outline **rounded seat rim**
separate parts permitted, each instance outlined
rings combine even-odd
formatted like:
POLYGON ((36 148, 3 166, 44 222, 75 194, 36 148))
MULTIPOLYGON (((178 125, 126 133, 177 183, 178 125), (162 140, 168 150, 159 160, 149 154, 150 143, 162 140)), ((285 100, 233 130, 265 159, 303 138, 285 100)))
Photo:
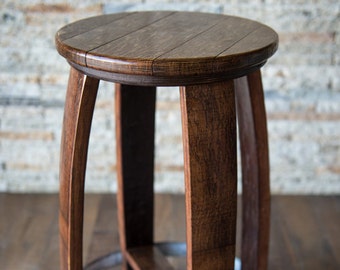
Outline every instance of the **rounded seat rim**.
MULTIPOLYGON (((218 16, 222 18, 233 18, 237 20, 250 22, 255 24, 270 36, 263 46, 254 47, 250 49, 219 56, 214 55, 208 56, 187 58, 183 57, 164 58, 158 57, 154 59, 150 59, 139 57, 125 57, 113 54, 105 55, 96 52, 84 50, 67 44, 67 39, 63 40, 60 34, 68 25, 64 26, 56 33, 55 40, 57 51, 74 67, 89 75, 111 81, 115 81, 122 82, 129 81, 133 82, 142 78, 142 85, 186 85, 195 82, 200 83, 240 77, 262 66, 276 51, 278 47, 278 35, 274 30, 267 26, 258 22, 239 17, 218 14, 195 12, 176 12, 184 15, 189 14, 197 14, 197 16, 218 16)), ((95 16, 72 23, 82 23, 89 19, 133 13, 117 13, 113 14, 95 16)), ((153 13, 151 12, 136 12, 140 14, 153 13)))

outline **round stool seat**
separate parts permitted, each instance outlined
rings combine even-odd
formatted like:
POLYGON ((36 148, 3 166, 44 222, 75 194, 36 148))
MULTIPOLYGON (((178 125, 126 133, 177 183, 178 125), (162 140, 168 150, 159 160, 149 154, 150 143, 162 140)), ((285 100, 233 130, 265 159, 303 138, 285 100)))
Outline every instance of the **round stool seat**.
POLYGON ((277 50, 278 36, 271 28, 257 22, 237 17, 204 13, 180 12, 135 12, 104 15, 81 20, 61 28, 56 35, 56 44, 58 52, 68 60, 72 66, 91 76, 116 82, 143 85, 186 85, 218 81, 242 76, 262 66, 269 57, 277 50))

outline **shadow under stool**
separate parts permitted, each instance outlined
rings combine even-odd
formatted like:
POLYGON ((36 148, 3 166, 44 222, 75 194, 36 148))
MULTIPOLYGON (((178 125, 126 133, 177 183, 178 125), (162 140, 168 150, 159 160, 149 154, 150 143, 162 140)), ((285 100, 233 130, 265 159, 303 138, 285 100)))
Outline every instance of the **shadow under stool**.
MULTIPOLYGON (((216 14, 164 11, 160 12, 145 12, 121 13, 92 17, 69 24, 60 29, 56 35, 56 46, 59 53, 67 60, 71 67, 66 98, 61 147, 60 176, 60 220, 61 270, 78 270, 83 268, 82 253, 84 185, 88 145, 92 119, 99 81, 104 80, 116 83, 115 107, 117 154, 119 228, 122 269, 173 269, 166 257, 167 253, 176 253, 176 244, 156 244, 153 239, 154 194, 154 143, 156 86, 180 86, 180 97, 183 139, 186 211, 186 243, 187 269, 202 270, 234 269, 236 234, 237 178, 237 138, 236 130, 238 121, 241 151, 243 192, 242 199, 242 225, 241 258, 243 270, 267 268, 270 211, 269 166, 266 117, 260 69, 278 48, 278 35, 270 28, 257 22, 237 17, 216 14)), ((99 267, 105 265, 105 258, 96 262, 99 267)))

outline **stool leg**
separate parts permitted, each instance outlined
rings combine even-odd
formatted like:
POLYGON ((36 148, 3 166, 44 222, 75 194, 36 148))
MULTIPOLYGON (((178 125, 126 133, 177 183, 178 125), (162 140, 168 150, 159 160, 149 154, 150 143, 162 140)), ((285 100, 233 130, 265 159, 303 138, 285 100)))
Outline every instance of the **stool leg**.
POLYGON ((235 85, 238 121, 239 127, 242 165, 242 184, 243 188, 242 201, 242 253, 241 257, 243 270, 257 269, 262 270, 267 269, 270 222, 270 198, 269 175, 269 168, 268 145, 265 106, 260 69, 245 77, 235 80, 235 85))
MULTIPOLYGON (((153 192, 154 164, 154 142, 155 120, 155 111, 156 87, 144 87, 116 84, 116 129, 117 151, 118 192, 117 197, 120 240, 121 249, 124 255, 127 255, 126 249, 153 244, 153 226, 154 196, 153 192)), ((133 269, 125 262, 124 269, 133 269)))
POLYGON ((186 201, 187 245, 187 269, 202 270, 234 269, 235 248, 237 193, 236 132, 236 123, 235 102, 233 81, 219 83, 181 87, 181 99, 184 154, 186 201))
POLYGON ((61 270, 78 270, 82 269, 83 210, 84 190, 84 183, 87 155, 88 144, 92 118, 96 97, 99 82, 97 79, 91 78, 71 68, 66 98, 61 145, 60 172, 60 208, 59 219, 60 241, 61 270))

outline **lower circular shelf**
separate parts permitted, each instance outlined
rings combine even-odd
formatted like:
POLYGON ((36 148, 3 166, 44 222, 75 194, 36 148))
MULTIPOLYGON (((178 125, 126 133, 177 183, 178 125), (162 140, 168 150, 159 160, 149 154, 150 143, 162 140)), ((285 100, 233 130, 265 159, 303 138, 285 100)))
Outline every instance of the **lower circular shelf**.
MULTIPOLYGON (((86 270, 101 270, 116 266, 121 264, 123 260, 122 252, 118 251, 116 252, 110 253, 91 262, 83 268, 86 270)), ((162 252, 164 256, 177 257, 182 257, 186 256, 186 243, 180 242, 160 242, 153 245, 158 248, 162 252)), ((241 262, 239 258, 235 258, 235 265, 234 270, 241 270, 241 262)))

